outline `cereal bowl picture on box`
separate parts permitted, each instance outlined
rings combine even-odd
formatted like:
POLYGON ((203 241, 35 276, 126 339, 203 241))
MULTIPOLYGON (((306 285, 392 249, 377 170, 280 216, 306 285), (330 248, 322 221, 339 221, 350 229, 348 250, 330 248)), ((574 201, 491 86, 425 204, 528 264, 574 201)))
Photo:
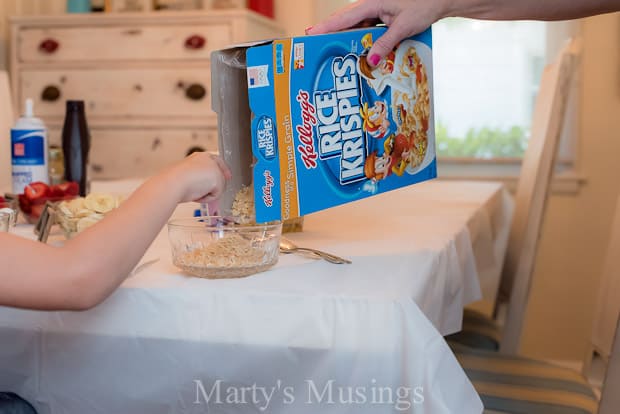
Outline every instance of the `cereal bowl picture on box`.
MULTIPOLYGON (((327 184, 344 197, 381 192, 380 187, 386 190, 398 187, 402 175, 413 176, 425 169, 435 160, 435 154, 434 133, 432 102, 432 53, 430 45, 418 40, 405 39, 373 69, 367 61, 367 54, 373 44, 373 32, 368 32, 362 35, 359 43, 346 44, 338 42, 325 44, 317 59, 322 62, 314 76, 314 102, 308 104, 316 105, 316 120, 304 125, 304 130, 310 130, 312 124, 316 125, 317 137, 329 137, 319 139, 318 149, 322 174, 327 184), (364 155, 363 173, 359 178, 343 179, 341 151, 337 131, 325 121, 336 117, 335 124, 345 129, 351 127, 351 132, 342 131, 342 141, 356 132, 364 141, 364 155), (358 89, 357 103, 360 108, 353 113, 355 105, 339 107, 334 112, 320 108, 334 90, 338 90, 338 97, 352 96, 351 91, 340 91, 341 85, 355 83, 358 89), (348 114, 339 124, 337 114, 348 114), (338 71, 343 75, 337 80, 338 71)), ((301 114, 304 122, 312 117, 301 114)))
MULTIPOLYGON (((378 148, 370 154, 366 161, 365 170, 367 177, 375 182, 385 178, 391 174, 401 175, 405 172, 409 174, 414 174, 428 165, 434 158, 435 149, 433 140, 428 140, 429 135, 434 136, 434 125, 431 108, 432 68, 432 50, 422 42, 409 39, 403 41, 373 69, 367 62, 367 53, 373 43, 372 36, 369 32, 362 40, 362 44, 365 49, 358 62, 358 71, 378 96, 390 96, 392 117, 395 121, 395 131, 386 137, 382 151, 378 148)), ((371 129, 376 123, 372 117, 378 117, 373 111, 362 111, 365 129, 370 135, 379 138, 385 136, 376 136, 371 129)), ((386 102, 378 100, 372 107, 384 107, 386 102)))

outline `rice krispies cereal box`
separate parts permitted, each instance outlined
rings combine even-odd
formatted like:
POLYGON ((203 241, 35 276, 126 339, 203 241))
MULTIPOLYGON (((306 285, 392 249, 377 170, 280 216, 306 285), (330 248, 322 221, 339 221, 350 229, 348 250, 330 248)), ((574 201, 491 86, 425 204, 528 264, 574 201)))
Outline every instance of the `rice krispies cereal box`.
POLYGON ((373 70, 366 61, 368 51, 374 42, 387 29, 376 27, 318 36, 306 36, 279 40, 246 49, 249 107, 252 113, 251 132, 254 159, 253 180, 257 223, 289 219, 424 181, 436 177, 435 141, 432 96, 432 37, 430 29, 416 36, 403 41, 373 70))

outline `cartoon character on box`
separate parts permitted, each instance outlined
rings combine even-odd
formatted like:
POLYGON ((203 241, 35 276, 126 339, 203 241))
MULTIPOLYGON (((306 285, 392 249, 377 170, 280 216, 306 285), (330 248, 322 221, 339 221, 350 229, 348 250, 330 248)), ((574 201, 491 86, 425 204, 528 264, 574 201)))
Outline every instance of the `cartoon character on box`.
POLYGON ((399 134, 390 136, 386 141, 386 146, 391 146, 390 156, 391 154, 391 172, 395 173, 398 176, 402 176, 409 162, 414 142, 414 138, 413 134, 408 137, 400 133, 399 134))
MULTIPOLYGON (((384 179, 391 173, 401 176, 405 171, 411 172, 423 162, 427 148, 427 136, 429 128, 430 114, 430 96, 428 75, 424 64, 416 49, 414 40, 406 40, 402 42, 374 69, 370 67, 366 59, 369 49, 373 43, 371 34, 366 34, 361 41, 364 50, 360 56, 358 67, 359 72, 368 84, 382 99, 382 103, 389 102, 391 107, 386 108, 386 122, 390 122, 388 115, 391 111, 394 119, 390 121, 394 124, 395 135, 386 138, 386 151, 391 157, 391 167, 383 177, 384 179)), ((377 138, 384 138, 388 133, 377 133, 373 128, 377 123, 381 102, 362 114, 365 120, 370 119, 363 124, 370 136, 377 138)))
POLYGON ((360 111, 363 120, 363 129, 368 132, 368 134, 374 138, 380 139, 385 137, 390 127, 389 114, 389 110, 387 104, 383 101, 376 101, 373 106, 369 106, 368 103, 364 103, 360 111))
POLYGON ((398 176, 402 176, 410 161, 415 138, 413 134, 408 137, 400 133, 390 135, 384 142, 384 153, 379 156, 376 150, 371 153, 366 160, 364 171, 367 178, 376 182, 386 178, 393 173, 398 176))
POLYGON ((364 49, 360 54, 360 58, 358 62, 358 73, 366 80, 368 84, 377 94, 381 95, 388 86, 404 91, 407 91, 409 87, 405 81, 404 83, 399 73, 395 73, 395 66, 398 47, 390 52, 385 58, 381 60, 375 68, 371 67, 367 60, 368 53, 373 44, 372 34, 368 33, 363 37, 361 42, 364 49))
POLYGON ((385 178, 391 173, 392 157, 386 152, 380 155, 377 154, 377 150, 375 150, 366 158, 364 168, 364 173, 367 178, 372 181, 376 182, 385 178))
MULTIPOLYGON (((393 50, 379 63, 376 69, 372 69, 365 58, 361 61, 361 71, 367 78, 374 79, 375 77, 374 73, 384 76, 390 75, 394 72, 395 54, 395 50, 393 50)), ((368 33, 362 37, 361 43, 364 49, 360 56, 367 56, 368 53, 373 44, 372 33, 368 33)))

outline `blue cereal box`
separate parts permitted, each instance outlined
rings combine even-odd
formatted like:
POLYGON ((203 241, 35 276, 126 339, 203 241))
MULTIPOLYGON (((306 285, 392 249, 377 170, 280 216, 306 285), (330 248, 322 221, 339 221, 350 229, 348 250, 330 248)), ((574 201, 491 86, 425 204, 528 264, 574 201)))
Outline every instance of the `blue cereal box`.
POLYGON ((247 70, 250 108, 253 114, 252 129, 253 154, 256 160, 253 171, 257 222, 286 220, 430 179, 436 177, 435 143, 432 98, 432 38, 430 29, 419 35, 403 41, 373 70, 365 60, 372 43, 387 29, 371 28, 326 35, 300 37, 280 40, 247 49, 247 70))
MULTIPOLYGON (((430 29, 414 37, 404 40, 373 70, 366 61, 367 54, 374 41, 386 31, 384 26, 316 36, 307 36, 276 40, 244 48, 247 80, 253 160, 252 179, 257 223, 290 219, 430 179, 436 177, 435 140, 432 97, 432 37, 430 29)), ((228 81, 226 89, 233 83, 228 81)))

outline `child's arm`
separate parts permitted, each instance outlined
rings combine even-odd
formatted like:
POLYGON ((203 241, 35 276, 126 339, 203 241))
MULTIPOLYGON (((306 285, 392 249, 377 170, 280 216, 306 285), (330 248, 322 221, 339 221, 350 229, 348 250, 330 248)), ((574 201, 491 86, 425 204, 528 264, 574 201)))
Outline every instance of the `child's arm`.
POLYGON ((61 247, 54 247, 0 232, 0 305, 37 309, 48 309, 82 310, 95 306, 109 296, 123 281, 139 261, 170 216, 179 202, 203 199, 207 201, 219 197, 225 186, 225 178, 230 178, 230 172, 222 161, 205 153, 195 153, 182 162, 169 168, 146 182, 119 207, 99 223, 81 233, 61 247))

